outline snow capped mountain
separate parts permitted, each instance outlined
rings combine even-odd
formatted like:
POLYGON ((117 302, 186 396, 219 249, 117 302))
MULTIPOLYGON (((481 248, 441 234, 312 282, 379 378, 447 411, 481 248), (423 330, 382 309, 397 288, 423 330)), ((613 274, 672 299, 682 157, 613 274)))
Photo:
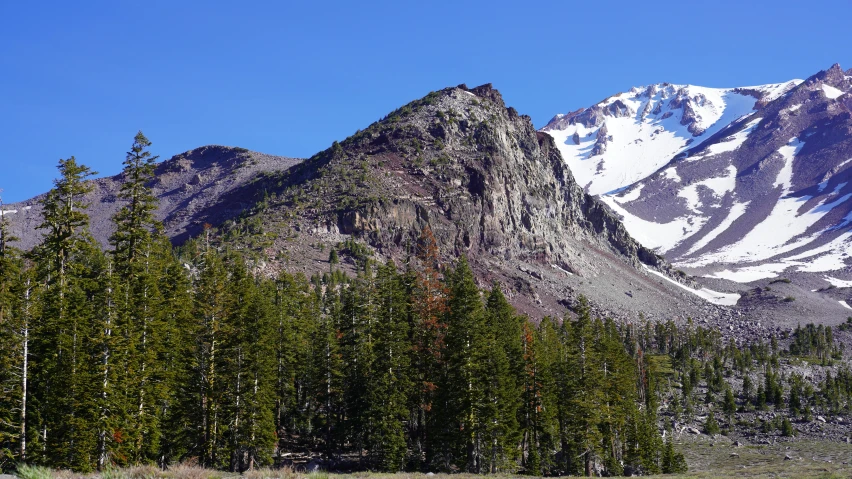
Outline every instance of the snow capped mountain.
POLYGON ((746 283, 790 272, 821 273, 843 269, 852 257, 852 89, 852 70, 845 72, 837 65, 806 80, 758 87, 720 90, 695 87, 651 87, 614 97, 591 108, 555 119, 545 128, 561 146, 566 161, 589 191, 604 195, 602 199, 622 217, 629 232, 643 244, 660 252, 676 265, 692 273, 746 283), (584 137, 594 128, 593 138, 584 137))
POLYGON ((615 95, 589 108, 565 115, 557 115, 542 129, 555 139, 562 154, 578 181, 590 194, 606 194, 628 186, 652 174, 678 154, 697 142, 709 137, 734 121, 752 112, 757 103, 771 101, 799 84, 801 79, 784 83, 743 88, 721 89, 689 85, 657 84, 646 87, 636 87, 627 92, 615 95))

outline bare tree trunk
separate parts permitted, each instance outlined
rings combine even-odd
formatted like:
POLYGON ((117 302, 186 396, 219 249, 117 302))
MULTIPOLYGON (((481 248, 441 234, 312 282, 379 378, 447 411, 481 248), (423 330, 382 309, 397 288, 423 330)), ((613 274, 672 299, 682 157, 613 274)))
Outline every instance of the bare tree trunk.
POLYGON ((27 437, 27 410, 28 388, 28 370, 29 364, 28 360, 29 340, 29 316, 30 304, 31 280, 27 279, 27 287, 25 291, 25 299, 24 322, 22 330, 23 341, 22 382, 21 402, 20 453, 20 459, 23 463, 26 459, 27 437))

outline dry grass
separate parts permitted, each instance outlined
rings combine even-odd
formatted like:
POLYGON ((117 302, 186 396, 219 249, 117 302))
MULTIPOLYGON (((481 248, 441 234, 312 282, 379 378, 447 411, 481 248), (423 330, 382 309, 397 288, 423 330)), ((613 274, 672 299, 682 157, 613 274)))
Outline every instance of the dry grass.
MULTIPOLYGON (((770 445, 735 447, 726 438, 720 437, 712 440, 704 436, 682 438, 679 448, 685 455, 690 466, 690 472, 683 475, 650 476, 652 477, 676 479, 745 478, 791 478, 852 479, 852 445, 834 442, 800 441, 770 445), (785 460, 786 455, 792 456, 793 460, 785 460)), ((479 479, 483 477, 469 474, 438 474, 430 476, 420 473, 406 473, 388 474, 365 472, 349 474, 333 474, 322 472, 308 474, 297 472, 290 468, 276 469, 262 469, 247 471, 242 475, 206 469, 194 465, 184 464, 175 466, 163 471, 151 466, 145 466, 105 471, 99 474, 80 475, 67 471, 53 471, 38 467, 23 467, 18 474, 23 479, 261 479, 479 479)), ((506 479, 519 476, 499 473, 495 478, 506 479)))

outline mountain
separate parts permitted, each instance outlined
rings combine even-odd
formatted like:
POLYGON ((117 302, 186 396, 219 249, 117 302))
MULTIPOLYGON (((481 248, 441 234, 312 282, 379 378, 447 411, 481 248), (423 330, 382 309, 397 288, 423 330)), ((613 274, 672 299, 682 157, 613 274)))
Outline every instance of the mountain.
POLYGON ((566 115, 558 114, 542 130, 553 137, 566 161, 579 182, 590 194, 601 195, 617 191, 649 176, 691 146, 711 137, 734 121, 750 113, 757 105, 764 104, 782 95, 802 81, 794 80, 786 83, 741 88, 723 89, 665 83, 633 88, 627 92, 614 95, 593 106, 566 115))
MULTIPOLYGON (((632 238, 611 210, 579 186, 550 135, 535 131, 531 119, 506 106, 499 92, 487 84, 473 89, 462 85, 434 92, 399 109, 355 135, 303 161, 220 147, 203 147, 159 164, 153 185, 162 203, 159 213, 172 239, 178 244, 208 223, 219 227, 220 239, 237 248, 254 249, 261 259, 257 266, 271 275, 281 269, 309 274, 329 272, 329 250, 338 249, 348 271, 356 272, 364 255, 404 264, 413 256, 426 226, 433 232, 441 259, 446 264, 466 254, 482 288, 498 281, 516 306, 536 317, 561 314, 585 294, 599 314, 633 320, 641 313, 650 319, 691 318, 728 322, 734 313, 729 308, 740 296, 703 289, 632 238)), ((102 242, 110 233, 109 219, 118 206, 114 198, 122 178, 97 179, 95 191, 90 195, 93 232, 102 242)), ((9 207, 14 228, 26 248, 37 242, 38 198, 9 207)))
MULTIPOLYGON (((217 225, 240 214, 250 206, 245 199, 231 194, 257 178, 261 173, 285 170, 302 160, 275 156, 254 152, 245 149, 221 146, 205 146, 175 156, 157 165, 154 180, 151 186, 159 201, 159 208, 154 215, 163 222, 166 234, 177 243, 181 243, 190 237, 198 234, 205 223, 217 225)), ((92 180, 93 190, 86 199, 89 203, 88 213, 91 218, 91 233, 105 248, 113 231, 111 219, 120 207, 117 196, 124 178, 120 175, 92 180)), ((36 228, 42 222, 41 195, 28 200, 3 206, 3 216, 10 222, 12 234, 21 239, 15 245, 27 251, 39 242, 43 234, 36 228)))
POLYGON ((422 230, 429 225, 444 263, 466 254, 482 287, 498 281, 519 308, 536 316, 544 314, 559 315, 583 293, 604 313, 634 319, 640 310, 653 317, 687 317, 707 306, 716 311, 706 297, 718 303, 730 303, 738 296, 688 290, 694 284, 672 271, 656 254, 636 243, 608 208, 580 188, 550 137, 535 130, 530 118, 505 105, 499 92, 487 84, 473 89, 463 85, 434 92, 389 114, 386 118, 287 171, 261 179, 253 188, 267 196, 264 206, 248 216, 268 229, 276 239, 269 252, 274 256, 286 250, 283 267, 310 272, 328 271, 328 249, 356 237, 380 257, 402 264, 415 252, 422 230))
MULTIPOLYGON (((571 170, 624 220, 627 230, 639 240, 691 274, 743 282, 807 273, 826 279, 835 286, 844 285, 852 235, 852 169, 852 70, 845 72, 836 65, 805 80, 750 88, 712 89, 691 86, 657 85, 615 96, 591 108, 553 119, 543 130, 555 138, 571 170)), ((811 279, 809 284, 818 287, 830 284, 811 279)))

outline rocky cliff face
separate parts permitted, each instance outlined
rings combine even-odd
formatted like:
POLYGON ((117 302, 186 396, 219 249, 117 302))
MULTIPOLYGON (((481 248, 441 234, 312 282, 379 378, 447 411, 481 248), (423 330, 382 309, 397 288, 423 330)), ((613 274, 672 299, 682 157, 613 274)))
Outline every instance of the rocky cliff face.
POLYGON ((252 213, 277 239, 266 256, 282 258, 281 267, 312 272, 326 271, 328 248, 353 238, 372 248, 378 257, 404 262, 413 254, 422 230, 427 226, 433 231, 445 263, 463 254, 469 257, 482 286, 498 281, 518 305, 537 316, 543 313, 558 315, 581 294, 589 295, 602 312, 622 317, 635 317, 640 310, 653 317, 685 317, 718 312, 717 308, 671 282, 691 283, 681 275, 671 273, 668 263, 633 239, 609 208, 583 191, 564 162, 551 136, 536 131, 530 119, 505 106, 500 93, 487 84, 473 89, 462 85, 433 93, 403 107, 373 125, 283 173, 262 178, 249 187, 255 192, 267 192, 265 207, 252 213), (663 274, 668 280, 649 274, 648 267, 663 274))
MULTIPOLYGON (((392 251, 415 239, 421 228, 428 224, 438 237, 448 256, 488 254, 505 260, 537 258, 540 262, 561 264, 569 270, 579 268, 572 242, 585 240, 624 256, 624 260, 638 266, 641 261, 656 267, 663 265, 658 257, 635 242, 619 222, 605 207, 582 191, 565 165, 550 137, 536 132, 530 119, 506 108, 498 91, 484 85, 470 90, 463 86, 441 91, 394 114, 387 120, 344 142, 340 153, 327 152, 305 164, 305 168, 318 167, 321 173, 343 169, 354 170, 361 163, 367 171, 364 190, 359 192, 364 206, 340 208, 331 200, 324 207, 337 210, 337 222, 316 215, 318 229, 365 236, 376 246, 392 251)), ((340 198, 333 190, 320 193, 340 198)))

